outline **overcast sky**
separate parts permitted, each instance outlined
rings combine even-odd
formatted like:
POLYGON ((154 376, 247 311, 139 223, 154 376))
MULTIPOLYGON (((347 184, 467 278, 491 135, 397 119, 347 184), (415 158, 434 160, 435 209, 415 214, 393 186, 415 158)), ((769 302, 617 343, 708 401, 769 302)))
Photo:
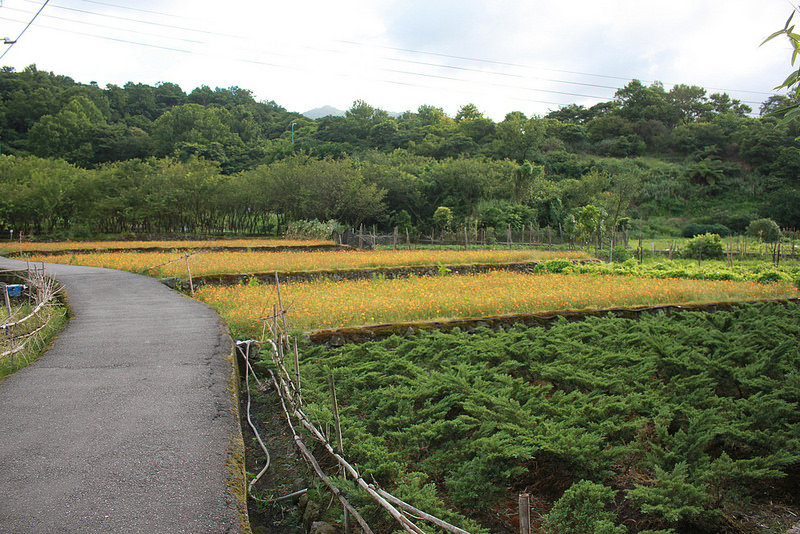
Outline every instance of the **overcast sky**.
POLYGON ((81 83, 116 84, 173 82, 189 94, 196 86, 225 87, 237 86, 251 90, 257 100, 273 101, 291 111, 303 112, 326 104, 347 110, 357 98, 388 111, 416 110, 422 104, 440 107, 452 117, 463 104, 474 103, 483 113, 499 122, 511 110, 537 116, 572 102, 588 106, 613 99, 614 91, 636 78, 647 84, 660 80, 667 88, 679 83, 704 87, 710 93, 723 92, 748 103, 755 111, 791 71, 791 51, 783 39, 760 46, 765 37, 783 26, 793 7, 788 0, 286 0, 215 0, 49 0, 0 0, 0 36, 15 40, 43 5, 43 10, 14 45, 0 45, 1 64, 20 70, 34 62, 39 69, 66 75, 81 83))

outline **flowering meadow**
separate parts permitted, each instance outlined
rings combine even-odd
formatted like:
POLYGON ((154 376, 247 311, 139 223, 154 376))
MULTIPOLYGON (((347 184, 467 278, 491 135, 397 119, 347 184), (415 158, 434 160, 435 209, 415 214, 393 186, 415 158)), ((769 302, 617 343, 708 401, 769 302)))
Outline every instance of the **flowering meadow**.
MULTIPOLYGON (((236 252, 230 251, 193 253, 189 259, 192 276, 244 273, 300 272, 319 271, 342 271, 381 268, 414 267, 445 265, 499 264, 544 261, 560 258, 587 259, 585 252, 553 252, 533 250, 476 250, 381 250, 373 251, 343 250, 336 251, 236 252)), ((176 250, 161 252, 99 252, 87 254, 70 254, 41 256, 31 255, 29 260, 36 262, 66 263, 85 266, 104 267, 149 274, 155 276, 187 276, 186 267, 183 254, 176 250)))
MULTIPOLYGON (((501 271, 473 275, 418 277, 391 280, 379 279, 338 282, 317 282, 289 283, 281 285, 282 299, 292 329, 303 331, 359 325, 466 318, 541 312, 671 304, 690 304, 795 297, 798 291, 788 283, 768 284, 749 282, 641 278, 621 275, 559 274, 532 275, 501 271)), ((203 286, 195 296, 219 311, 236 335, 251 337, 261 333, 260 319, 272 314, 273 305, 277 304, 276 286, 255 284, 230 287, 203 286)))
POLYGON ((155 249, 172 250, 176 249, 185 250, 219 248, 304 247, 322 245, 334 245, 333 241, 322 241, 279 239, 228 239, 224 240, 179 240, 157 241, 76 241, 40 242, 4 242, 0 248, 5 253, 28 253, 62 251, 84 251, 88 252, 109 250, 130 249, 155 249))

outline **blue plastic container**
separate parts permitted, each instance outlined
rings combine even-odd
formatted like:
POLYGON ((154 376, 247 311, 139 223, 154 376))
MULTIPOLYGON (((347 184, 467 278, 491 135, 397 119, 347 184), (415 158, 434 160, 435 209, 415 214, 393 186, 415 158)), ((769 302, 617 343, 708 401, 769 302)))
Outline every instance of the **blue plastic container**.
POLYGON ((8 293, 9 297, 21 297, 24 289, 26 289, 26 286, 22 284, 8 284, 6 286, 8 293))

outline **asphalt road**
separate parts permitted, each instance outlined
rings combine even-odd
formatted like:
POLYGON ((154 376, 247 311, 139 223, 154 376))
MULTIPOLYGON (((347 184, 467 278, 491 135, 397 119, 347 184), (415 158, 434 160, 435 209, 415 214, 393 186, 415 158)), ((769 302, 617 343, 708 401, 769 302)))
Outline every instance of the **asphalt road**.
MULTIPOLYGON (((0 533, 229 533, 243 531, 242 505, 230 488, 243 483, 229 467, 241 435, 232 392, 232 343, 217 314, 211 308, 170 290, 154 279, 119 271, 47 264, 46 271, 64 284, 74 316, 48 352, 34 364, 0 381, 0 533)), ((0 258, 0 268, 16 268, 25 263, 0 258)))

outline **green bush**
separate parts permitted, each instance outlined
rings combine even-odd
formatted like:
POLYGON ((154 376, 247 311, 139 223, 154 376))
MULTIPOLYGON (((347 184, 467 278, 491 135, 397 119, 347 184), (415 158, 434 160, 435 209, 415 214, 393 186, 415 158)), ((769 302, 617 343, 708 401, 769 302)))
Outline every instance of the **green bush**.
POLYGON ((574 265, 572 261, 561 259, 555 259, 553 260, 549 260, 538 264, 535 268, 535 272, 546 273, 562 273, 571 269, 574 265))
POLYGON ((684 251, 684 256, 693 259, 720 259, 724 257, 724 248, 720 234, 711 234, 707 233, 695 237, 689 240, 684 251))
POLYGON ((609 254, 609 251, 607 250, 602 251, 600 255, 604 261, 612 261, 616 263, 622 263, 632 258, 634 254, 628 249, 623 246, 619 245, 613 248, 613 254, 609 254))
POLYGON ((762 284, 771 283, 775 283, 780 282, 784 280, 784 278, 782 274, 776 271, 767 271, 758 276, 757 281, 762 284))
POLYGON ((575 533, 598 534, 625 534, 626 528, 621 525, 615 525, 616 514, 606 510, 608 504, 613 498, 616 492, 611 488, 586 480, 582 480, 573 484, 555 504, 549 514, 544 517, 544 522, 547 534, 571 534, 575 533))
POLYGON ((285 233, 285 238, 290 239, 297 239, 301 240, 306 239, 313 240, 311 239, 325 240, 330 239, 334 231, 341 230, 341 225, 335 220, 330 220, 323 222, 316 219, 311 220, 301 220, 290 222, 285 233))
POLYGON ((782 234, 780 229, 776 222, 768 218, 763 218, 751 222, 748 226, 746 231, 748 235, 759 238, 761 241, 769 243, 774 243, 778 241, 782 234))
POLYGON ((724 225, 718 223, 712 224, 708 224, 692 223, 683 228, 682 233, 683 237, 691 238, 708 233, 713 234, 717 234, 724 238, 732 234, 730 229, 724 225))

